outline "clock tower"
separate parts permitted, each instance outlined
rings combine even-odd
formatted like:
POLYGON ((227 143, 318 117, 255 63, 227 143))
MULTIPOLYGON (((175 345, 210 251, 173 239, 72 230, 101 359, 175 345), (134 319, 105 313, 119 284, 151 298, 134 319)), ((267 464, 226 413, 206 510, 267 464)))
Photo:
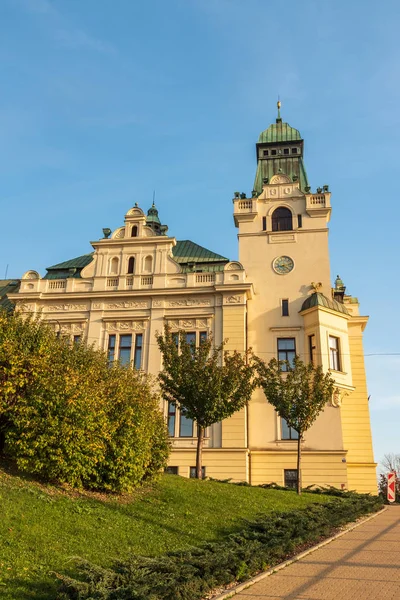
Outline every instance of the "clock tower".
MULTIPOLYGON (((247 304, 247 345, 267 363, 273 358, 291 362, 297 354, 303 361, 322 365, 324 371, 330 371, 337 385, 334 397, 305 435, 303 445, 304 473, 310 482, 321 481, 327 468, 336 487, 373 491, 375 484, 375 465, 373 461, 364 365, 360 368, 360 345, 367 318, 359 316, 357 299, 332 291, 328 244, 328 226, 331 210, 329 186, 324 185, 311 192, 303 159, 304 143, 299 131, 281 120, 279 101, 277 121, 260 134, 256 147, 257 170, 251 198, 236 192, 234 199, 234 221, 238 228, 239 260, 245 270, 247 279, 252 285, 252 298, 247 304)), ((262 391, 257 389, 247 410, 247 422, 250 478, 253 484, 272 481, 289 483, 289 476, 296 477, 294 440, 298 437, 268 404, 262 391)))

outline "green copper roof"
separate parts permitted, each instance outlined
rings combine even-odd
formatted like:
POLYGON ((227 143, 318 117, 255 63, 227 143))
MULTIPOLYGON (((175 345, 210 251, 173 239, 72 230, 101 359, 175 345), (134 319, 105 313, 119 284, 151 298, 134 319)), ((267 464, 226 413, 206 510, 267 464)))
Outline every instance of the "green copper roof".
POLYGON ((281 173, 287 175, 293 179, 293 176, 297 177, 297 180, 300 184, 300 189, 304 192, 305 188, 309 186, 308 181, 307 174, 301 157, 280 157, 276 159, 266 160, 258 160, 256 175, 253 189, 260 195, 263 188, 263 180, 267 178, 269 180, 275 175, 281 173))
POLYGON ((72 277, 75 278, 80 278, 80 273, 82 269, 90 263, 93 259, 93 252, 52 266, 45 269, 48 271, 44 278, 45 279, 63 279, 72 277))
POLYGON ((293 128, 287 123, 277 119, 276 123, 271 124, 267 129, 260 134, 258 141, 260 143, 271 143, 293 141, 300 140, 302 139, 300 133, 297 129, 293 128))
POLYGON ((320 306, 348 315, 350 314, 346 308, 343 304, 333 299, 328 298, 319 292, 314 292, 304 301, 300 311, 301 312, 313 307, 320 306))
POLYGON ((303 141, 300 133, 297 129, 293 128, 287 123, 278 118, 275 123, 271 124, 267 129, 260 134, 257 145, 257 169, 253 188, 257 193, 257 195, 261 194, 263 187, 263 181, 266 179, 270 180, 276 174, 282 173, 299 182, 301 191, 305 192, 309 184, 303 160, 303 141), (290 143, 289 149, 291 154, 284 154, 284 143, 290 143), (276 143, 280 145, 275 148, 276 155, 272 156, 271 151, 276 143), (297 154, 293 154, 291 151, 293 147, 297 148, 297 154), (269 150, 269 154, 264 157, 263 150, 269 150))
POLYGON ((146 220, 147 223, 152 222, 154 222, 161 225, 161 222, 158 215, 158 211, 154 203, 153 203, 152 207, 148 210, 146 220))
POLYGON ((18 291, 20 284, 20 280, 0 280, 0 309, 4 309, 8 311, 12 311, 14 307, 14 303, 10 301, 7 296, 10 293, 15 293, 18 291))
POLYGON ((177 242, 176 246, 172 249, 174 260, 179 263, 186 263, 190 262, 199 263, 212 263, 221 262, 225 263, 229 262, 229 259, 213 252, 199 245, 188 240, 178 241, 177 242))
MULTIPOLYGON (((182 266, 183 270, 192 270, 184 267, 190 263, 194 263, 197 270, 201 268, 202 270, 213 271, 223 270, 224 265, 230 260, 199 245, 188 240, 183 241, 177 241, 176 246, 172 248, 173 258, 182 266)), ((82 269, 92 261, 94 253, 90 253, 52 266, 47 268, 47 273, 43 279, 53 279, 80 278, 82 269)))

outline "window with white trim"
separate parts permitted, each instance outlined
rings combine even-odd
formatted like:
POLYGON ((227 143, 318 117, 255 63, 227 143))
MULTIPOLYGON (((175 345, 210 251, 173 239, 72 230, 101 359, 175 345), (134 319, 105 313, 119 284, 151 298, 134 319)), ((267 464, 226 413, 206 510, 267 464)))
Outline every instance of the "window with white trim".
POLYGON ((329 336, 329 359, 330 369, 337 371, 341 371, 340 350, 340 341, 338 337, 333 336, 329 336))
POLYGON ((280 370, 283 372, 287 372, 293 367, 293 363, 296 355, 296 347, 295 338, 278 338, 277 342, 278 350, 278 360, 280 364, 280 370))
POLYGON ((121 364, 125 365, 131 363, 137 369, 141 369, 142 360, 143 338, 143 334, 140 333, 136 334, 110 334, 108 338, 108 349, 107 351, 109 364, 115 360, 119 360, 121 364))
MULTIPOLYGON (((197 428, 195 422, 187 417, 184 412, 184 411, 175 406, 170 402, 168 406, 167 422, 169 434, 170 437, 190 438, 197 436, 197 428)), ((199 346, 203 341, 207 340, 208 335, 206 331, 187 331, 185 334, 187 343, 192 345, 193 349, 199 346)), ((179 348, 179 333, 175 331, 172 336, 176 346, 179 348)), ((205 433, 205 437, 208 437, 208 432, 206 429, 205 433)))
POLYGON ((299 435, 297 431, 293 428, 288 425, 285 419, 281 417, 280 422, 281 420, 281 439, 284 440, 298 440, 299 435))

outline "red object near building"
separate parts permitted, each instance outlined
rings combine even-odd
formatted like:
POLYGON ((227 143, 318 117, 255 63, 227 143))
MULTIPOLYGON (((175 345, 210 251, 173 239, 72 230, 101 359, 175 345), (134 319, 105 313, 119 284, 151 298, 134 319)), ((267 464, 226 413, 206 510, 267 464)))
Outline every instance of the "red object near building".
POLYGON ((387 496, 387 500, 390 502, 395 502, 395 493, 396 477, 396 473, 394 472, 390 472, 392 473, 388 473, 387 496))

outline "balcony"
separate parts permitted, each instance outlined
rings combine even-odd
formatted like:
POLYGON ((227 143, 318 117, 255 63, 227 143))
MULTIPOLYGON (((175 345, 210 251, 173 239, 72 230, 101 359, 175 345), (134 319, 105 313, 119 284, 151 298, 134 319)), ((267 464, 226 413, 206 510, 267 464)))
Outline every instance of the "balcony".
POLYGON ((306 195, 306 210, 307 214, 311 217, 328 217, 327 221, 330 215, 331 209, 330 198, 331 194, 328 192, 323 193, 309 194, 306 195))
POLYGON ((246 221, 252 221, 257 214, 257 198, 233 198, 234 208, 234 217, 235 225, 238 226, 239 222, 246 221))

